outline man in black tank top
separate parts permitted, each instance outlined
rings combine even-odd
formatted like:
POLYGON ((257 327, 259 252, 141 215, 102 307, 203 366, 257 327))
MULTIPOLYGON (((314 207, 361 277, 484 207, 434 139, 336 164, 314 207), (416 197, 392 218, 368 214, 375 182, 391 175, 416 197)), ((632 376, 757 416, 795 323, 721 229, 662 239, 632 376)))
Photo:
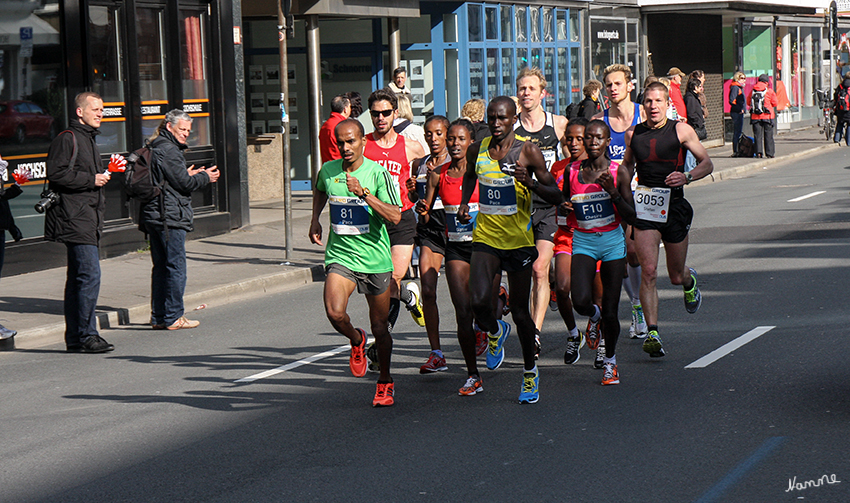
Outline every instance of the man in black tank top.
POLYGON ((648 327, 648 334, 642 349, 652 357, 661 357, 665 355, 658 332, 657 268, 660 243, 664 243, 668 273, 671 283, 683 286, 686 310, 692 314, 700 308, 701 300, 696 271, 685 264, 688 245, 688 233, 693 215, 692 207, 684 198, 683 186, 712 172, 713 164, 693 129, 685 123, 668 121, 666 115, 669 96, 666 86, 660 83, 652 83, 647 87, 643 103, 647 119, 626 133, 627 148, 623 163, 628 169, 636 169, 638 182, 634 197, 637 219, 633 227, 636 250, 641 267, 640 299, 648 327), (690 151, 699 162, 691 172, 683 173, 685 150, 690 151))
MULTIPOLYGON (((565 117, 546 112, 540 104, 547 84, 544 76, 540 69, 527 67, 520 72, 517 79, 517 95, 520 105, 520 114, 513 130, 517 135, 534 144, 540 149, 546 162, 546 169, 550 171, 552 164, 563 157, 560 141, 565 134, 567 121, 565 117)), ((533 282, 531 302, 531 312, 535 325, 536 350, 539 355, 539 333, 551 298, 550 277, 551 262, 554 255, 554 235, 557 230, 556 215, 556 208, 535 194, 532 194, 532 225, 538 257, 533 266, 533 282)))

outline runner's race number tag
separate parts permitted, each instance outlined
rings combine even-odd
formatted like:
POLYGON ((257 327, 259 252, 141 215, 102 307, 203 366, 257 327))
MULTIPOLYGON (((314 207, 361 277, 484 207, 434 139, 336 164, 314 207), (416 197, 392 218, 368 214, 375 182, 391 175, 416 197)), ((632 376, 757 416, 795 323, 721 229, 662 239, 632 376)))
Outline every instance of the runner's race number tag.
POLYGON ((571 197, 571 201, 577 220, 578 226, 583 229, 589 229, 600 228, 615 222, 616 218, 612 201, 610 195, 605 191, 580 194, 576 194, 571 197))
MULTIPOLYGON (((420 198, 424 201, 426 194, 428 174, 419 174, 416 179, 416 190, 420 198)), ((443 205, 441 200, 438 194, 435 198, 432 209, 435 210, 443 209, 443 205)))
POLYGON ((565 227, 568 225, 567 221, 569 212, 562 209, 560 205, 557 207, 556 224, 559 226, 565 227))
POLYGON ((669 210, 669 205, 671 197, 671 188, 648 187, 639 185, 635 188, 634 199, 637 218, 642 220, 655 222, 666 223, 669 210))
POLYGON ((513 215, 517 213, 517 199, 514 177, 494 178, 479 177, 479 195, 480 209, 481 213, 491 215, 513 215))
POLYGON ((357 235, 368 234, 370 229, 368 203, 356 197, 350 197, 332 196, 329 198, 330 208, 330 217, 333 231, 338 235, 357 235))
POLYGON ((469 222, 465 224, 460 223, 457 218, 457 214, 459 209, 459 205, 446 205, 444 208, 446 212, 446 220, 447 236, 450 242, 471 242, 475 222, 479 211, 479 207, 478 203, 470 203, 468 206, 470 218, 469 222))

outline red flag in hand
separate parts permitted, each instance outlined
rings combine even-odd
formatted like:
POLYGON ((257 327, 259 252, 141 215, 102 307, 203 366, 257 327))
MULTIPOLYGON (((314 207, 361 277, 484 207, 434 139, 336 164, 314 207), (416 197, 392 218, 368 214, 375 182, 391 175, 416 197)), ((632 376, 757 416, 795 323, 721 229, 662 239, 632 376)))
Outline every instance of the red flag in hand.
POLYGON ((108 166, 108 172, 114 173, 119 172, 125 172, 127 162, 125 158, 119 154, 112 154, 108 166))
POLYGON ((28 169, 22 167, 18 167, 13 173, 12 175, 17 185, 23 185, 29 181, 30 177, 30 173, 28 169))

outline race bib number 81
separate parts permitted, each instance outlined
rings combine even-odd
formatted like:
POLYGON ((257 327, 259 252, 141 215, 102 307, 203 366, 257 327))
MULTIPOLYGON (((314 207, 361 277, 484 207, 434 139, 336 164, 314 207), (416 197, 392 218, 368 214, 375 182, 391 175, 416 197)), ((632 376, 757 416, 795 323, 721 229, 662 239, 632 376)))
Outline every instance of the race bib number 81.
POLYGON ((517 213, 517 201, 515 184, 513 177, 493 178, 479 177, 479 201, 481 213, 491 215, 513 215, 517 213))
POLYGON ((339 235, 357 235, 368 234, 370 229, 368 204, 356 197, 348 197, 332 196, 329 198, 330 208, 330 217, 333 231, 339 235))
POLYGON ((669 210, 669 206, 671 195, 671 189, 655 187, 652 188, 638 185, 634 193, 634 199, 637 218, 642 220, 655 222, 666 223, 669 210))

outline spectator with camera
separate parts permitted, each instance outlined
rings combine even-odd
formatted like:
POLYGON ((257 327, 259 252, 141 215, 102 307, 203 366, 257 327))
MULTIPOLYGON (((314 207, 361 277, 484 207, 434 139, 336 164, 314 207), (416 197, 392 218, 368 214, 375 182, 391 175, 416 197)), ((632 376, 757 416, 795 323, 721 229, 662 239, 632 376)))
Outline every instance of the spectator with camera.
POLYGON ((96 139, 103 115, 103 101, 97 93, 83 92, 75 97, 76 115, 70 121, 69 130, 58 135, 50 145, 47 161, 47 176, 51 197, 43 196, 39 203, 46 207, 44 236, 46 240, 65 244, 67 253, 67 275, 64 294, 65 338, 67 351, 74 353, 101 353, 113 350, 114 346, 99 336, 95 311, 100 288, 101 274, 98 248, 102 234, 105 208, 105 196, 102 189, 110 179, 109 173, 104 171, 96 139))
POLYGON ((193 210, 191 204, 191 193, 217 181, 220 174, 216 166, 205 168, 186 167, 184 152, 188 147, 186 143, 192 128, 192 117, 182 110, 174 109, 167 113, 151 142, 152 175, 156 184, 164 183, 160 196, 145 204, 142 210, 142 222, 150 240, 152 263, 152 307, 151 324, 154 330, 192 329, 198 326, 199 322, 185 318, 183 299, 187 278, 185 242, 187 232, 193 231, 193 210))

